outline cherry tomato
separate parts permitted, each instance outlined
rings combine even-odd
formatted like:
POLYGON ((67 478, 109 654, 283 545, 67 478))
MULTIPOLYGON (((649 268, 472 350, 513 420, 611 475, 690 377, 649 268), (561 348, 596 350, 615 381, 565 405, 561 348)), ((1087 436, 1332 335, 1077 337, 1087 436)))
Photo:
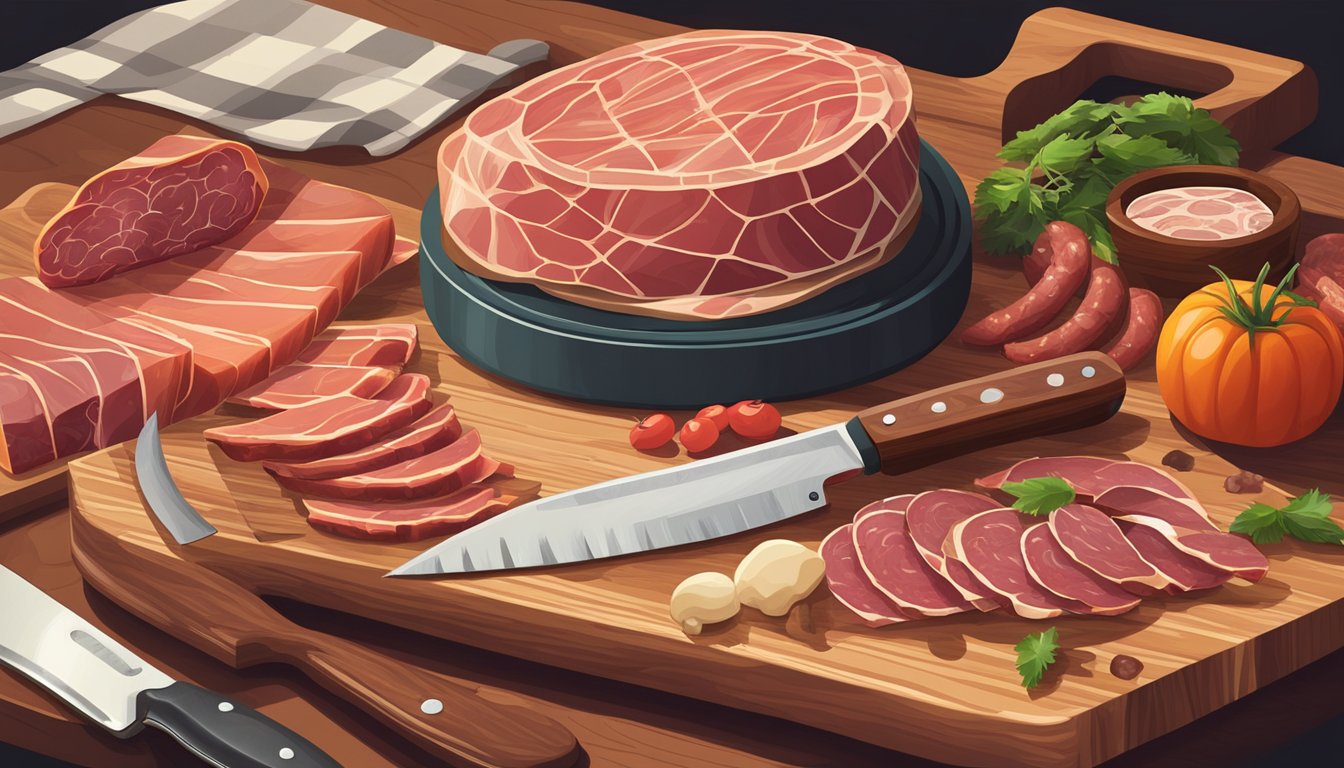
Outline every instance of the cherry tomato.
POLYGON ((671 441, 676 431, 675 423, 669 415, 662 413, 657 413, 646 417, 632 428, 629 435, 630 445, 639 450, 654 450, 661 447, 671 441))
POLYGON ((721 433, 730 428, 728 409, 722 405, 717 404, 708 406, 699 411, 696 416, 698 418, 706 418, 712 421, 721 433))
POLYGON ((715 444, 720 436, 720 432, 711 419, 702 417, 697 417, 688 421, 682 428, 680 433, 681 443, 689 452, 694 453, 707 450, 715 444))
POLYGON ((755 439, 764 439, 772 437, 778 432, 782 422, 780 413, 775 407, 760 400, 738 402, 728 410, 729 421, 733 430, 743 437, 755 439))

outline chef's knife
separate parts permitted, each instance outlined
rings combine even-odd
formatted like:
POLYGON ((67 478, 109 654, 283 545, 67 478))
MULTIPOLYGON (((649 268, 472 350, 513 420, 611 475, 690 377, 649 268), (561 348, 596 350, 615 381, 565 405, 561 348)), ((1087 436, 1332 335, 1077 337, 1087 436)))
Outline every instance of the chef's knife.
MULTIPOLYGON (((200 564, 173 568, 171 583, 164 582, 160 569, 138 569, 117 574, 117 601, 180 639, 238 668, 272 660, 293 665, 336 696, 352 702, 436 757, 454 764, 503 768, 573 765, 581 751, 573 734, 562 724, 532 709, 493 702, 458 680, 404 663, 351 642, 292 623, 251 592, 200 564), (217 603, 227 604, 227 610, 215 610, 217 603)), ((136 476, 148 508, 180 545, 214 536, 216 530, 184 498, 166 467, 155 414, 144 427, 135 448, 136 476)), ((99 586, 99 574, 91 572, 87 575, 99 586)))
POLYGON ((9 569, 0 564, 0 601, 6 614, 0 625, 0 659, 118 737, 130 738, 148 724, 164 731, 208 763, 221 768, 339 768, 339 764, 299 735, 241 703, 171 677, 146 662, 9 569))
POLYGON ((706 459, 537 499, 444 540, 390 572, 390 576, 418 576, 489 571, 580 562, 704 541, 767 525, 826 505, 824 483, 842 474, 900 473, 994 445, 1097 424, 1117 412, 1126 392, 1124 374, 1107 354, 1088 352, 1035 364, 922 393, 864 411, 847 422, 806 432, 706 459))

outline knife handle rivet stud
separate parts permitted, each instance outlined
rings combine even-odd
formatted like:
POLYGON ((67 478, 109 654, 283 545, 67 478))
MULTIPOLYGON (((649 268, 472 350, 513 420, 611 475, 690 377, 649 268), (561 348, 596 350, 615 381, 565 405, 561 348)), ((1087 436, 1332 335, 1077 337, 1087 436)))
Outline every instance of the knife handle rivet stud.
POLYGON ((1092 366, 1084 366, 1081 370, 1081 375, 1085 378, 1093 378, 1096 374, 1096 369, 1092 366))
POLYGON ((1065 383, 1065 379, 1063 375, 1057 372, 1048 375, 1046 380, 1048 385, 1052 387, 1060 387, 1065 383))
POLYGON ((896 418, 894 414, 889 413, 882 416, 882 422, 884 425, 891 426, 896 422, 896 418))
POLYGON ((284 747, 279 750, 278 754, 280 758, 284 760, 288 760, 293 758, 295 754, 292 748, 284 747))
POLYGON ((809 493, 808 497, 810 501, 815 501, 819 500, 820 496, 818 492, 813 491, 809 493))
POLYGON ((936 401, 929 407, 933 413, 940 414, 946 412, 948 408, 946 403, 942 401, 936 401))
POLYGON ((431 715, 435 715, 439 714, 443 711, 444 707, 443 703, 439 699, 430 698, 421 703, 421 710, 424 714, 431 715))
POLYGON ((221 712, 228 712, 233 711, 234 707, 232 703, 225 701, 221 701, 218 705, 218 710, 221 712))

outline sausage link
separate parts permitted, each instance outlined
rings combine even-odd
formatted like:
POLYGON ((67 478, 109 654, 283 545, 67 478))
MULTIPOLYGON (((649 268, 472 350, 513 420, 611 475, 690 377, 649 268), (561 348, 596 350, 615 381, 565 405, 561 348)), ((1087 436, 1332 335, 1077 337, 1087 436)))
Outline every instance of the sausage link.
POLYGON ((1127 296, 1125 280, 1117 267, 1093 256, 1090 282, 1084 298, 1075 314, 1058 327, 1035 339, 1008 344, 1004 348, 1005 356, 1016 363, 1030 363, 1051 359, 1093 348, 1103 340, 1107 331, 1113 328, 1125 305, 1127 296))
POLYGON ((1152 291, 1136 288, 1129 288, 1129 296, 1127 318, 1124 329, 1114 341, 1104 349, 1105 354, 1113 358, 1122 370, 1127 370, 1142 361, 1158 340, 1164 314, 1160 299, 1152 291))
POLYGON ((1042 277, 1021 297, 1009 306, 992 313, 966 329, 960 337, 964 343, 979 346, 995 346, 1028 336, 1046 326, 1065 306, 1085 280, 1091 255, 1090 245, 1085 234, 1077 226, 1061 221, 1048 223, 1032 248, 1040 260, 1048 257, 1049 265, 1042 277))

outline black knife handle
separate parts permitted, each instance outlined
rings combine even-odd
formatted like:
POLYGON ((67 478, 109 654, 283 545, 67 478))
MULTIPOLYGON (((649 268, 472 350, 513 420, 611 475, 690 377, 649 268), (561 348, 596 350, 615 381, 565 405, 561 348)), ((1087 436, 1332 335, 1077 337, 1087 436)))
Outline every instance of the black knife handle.
POLYGON ((341 768, 339 764, 309 741, 246 705, 191 684, 179 681, 165 688, 146 690, 139 694, 139 705, 143 707, 145 723, 163 730, 206 762, 219 768, 341 768))

